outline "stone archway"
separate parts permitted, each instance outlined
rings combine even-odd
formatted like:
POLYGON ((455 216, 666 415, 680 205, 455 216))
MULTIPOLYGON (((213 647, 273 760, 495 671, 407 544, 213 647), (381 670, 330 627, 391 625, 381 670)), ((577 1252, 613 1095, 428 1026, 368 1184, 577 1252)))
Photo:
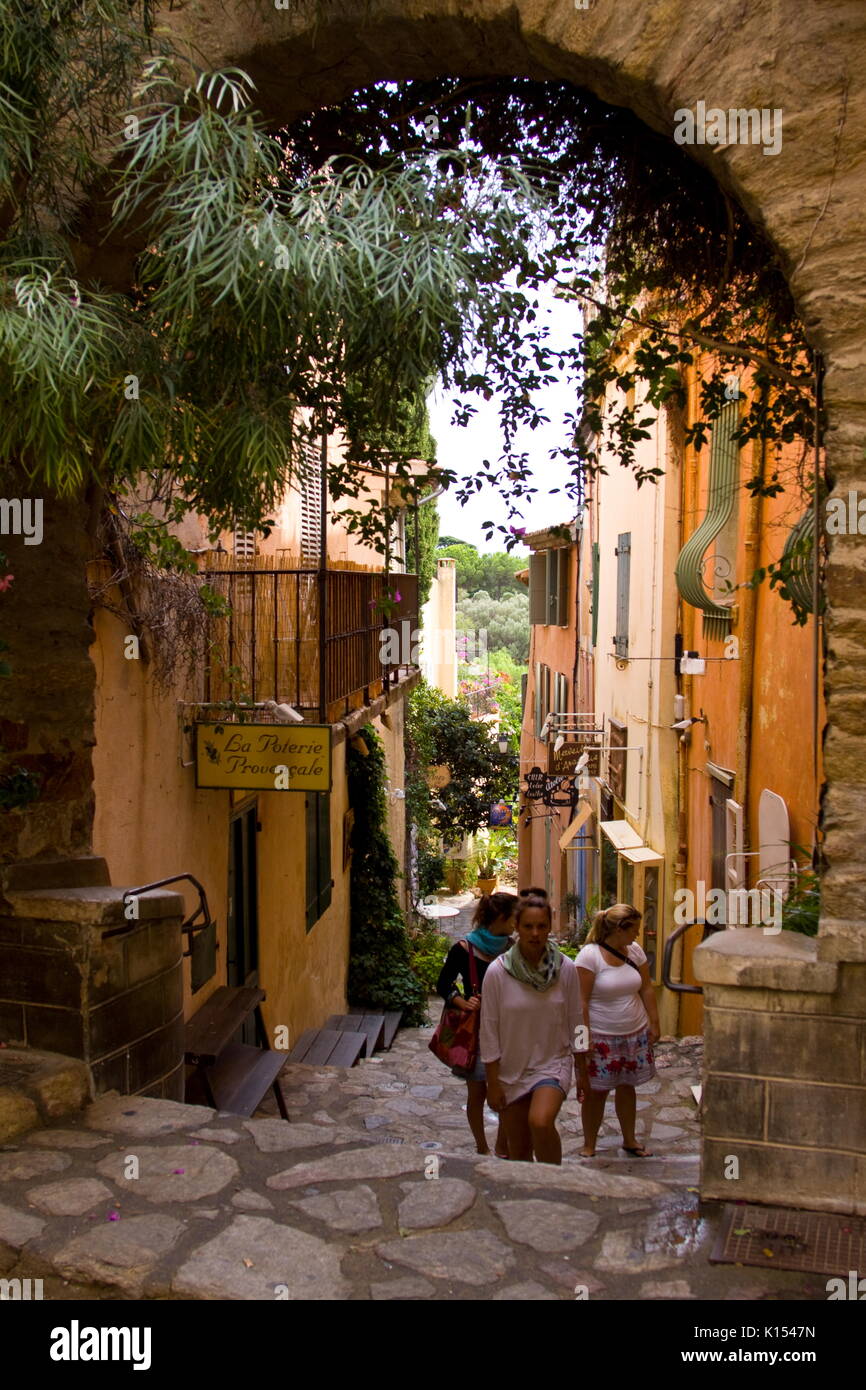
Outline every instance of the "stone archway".
MULTIPOLYGON (((697 105, 782 111, 783 148, 769 158, 759 146, 691 147, 777 247, 811 341, 824 354, 829 415, 828 464, 837 492, 866 487, 866 276, 866 89, 854 81, 866 52, 866 12, 845 0, 826 0, 820 7, 790 0, 504 0, 174 0, 161 17, 182 35, 205 66, 241 66, 257 83, 257 103, 274 125, 384 78, 514 75, 572 81, 615 105, 627 106, 655 130, 673 134, 675 111, 697 105)), ((753 1134, 735 1129, 749 1155, 736 1196, 817 1205, 866 1211, 864 1092, 862 1016, 866 1005, 866 920, 861 893, 860 815, 866 788, 866 741, 862 733, 866 671, 866 544, 858 535, 835 539, 828 566, 827 793, 824 816, 828 860, 818 955, 753 963, 719 960, 703 975, 719 1019, 708 1028, 709 1073, 714 1048, 729 1059, 745 1046, 755 1060, 728 1090, 728 1112, 740 1120, 750 1110, 743 1087, 755 1101, 753 1134), (798 1109, 820 1133, 848 1113, 852 1135, 843 1154, 833 1141, 766 1141, 765 1123, 797 1119, 798 1109), (847 1064, 838 1085, 826 1082, 827 1051, 847 1064), (737 999, 775 994, 769 1004, 732 1002, 730 984, 738 985, 737 999), (769 1063, 786 1069, 782 1077, 759 1070, 769 1063), (783 1089, 797 1092, 786 1112, 783 1089)), ((92 737, 94 672, 88 655, 87 606, 76 539, 86 524, 86 498, 58 511, 59 562, 69 582, 63 611, 41 617, 47 640, 33 643, 39 587, 36 554, 24 555, 9 613, 20 680, 0 719, 0 736, 27 741, 43 755, 57 786, 37 817, 12 816, 0 828, 0 860, 87 854, 92 811, 87 746, 92 737)), ((717 1178, 727 1145, 722 1073, 745 1068, 718 1066, 720 1104, 705 1149, 704 1196, 729 1196, 731 1187, 717 1178)), ((112 283, 127 261, 128 248, 102 245, 94 253, 90 272, 112 283)))
MULTIPOLYGON (((767 157, 759 146, 691 147, 777 247, 811 341, 826 357, 825 395, 829 414, 828 469, 839 493, 866 483, 866 90, 856 79, 859 59, 866 57, 866 14, 839 0, 817 7, 790 0, 644 0, 590 0, 586 9, 573 0, 286 0, 286 9, 270 0, 197 0, 169 17, 208 65, 239 65, 257 82, 256 103, 277 124, 377 80, 415 77, 516 75, 573 81, 613 104, 628 106, 651 127, 673 134, 675 110, 697 105, 782 110, 783 142, 779 154, 767 157)), ((851 535, 833 546, 827 571, 828 634, 825 832, 830 871, 825 879, 820 954, 824 960, 866 961, 859 826, 866 772, 866 739, 861 735, 866 658, 866 543, 851 535)))
MULTIPOLYGON (((784 0, 587 0, 491 0, 287 0, 287 8, 244 0, 197 0, 174 17, 209 65, 236 64, 254 77, 260 109, 277 124, 378 80, 418 77, 515 75, 572 81, 613 104, 629 107, 652 128, 673 135, 675 111, 697 105, 782 111, 783 148, 770 157, 758 146, 691 147, 776 246, 811 342, 825 355, 828 470, 838 493, 866 485, 866 239, 866 90, 853 79, 866 52, 866 14, 839 0, 817 7, 784 0)), ((706 995, 706 1097, 701 1195, 729 1200, 732 1150, 737 1159, 737 1198, 849 1211, 866 1211, 865 1073, 860 1063, 866 1002, 866 915, 862 906, 859 822, 866 784, 866 743, 862 731, 866 669, 866 545, 857 535, 835 540, 828 564, 826 797, 823 816, 829 872, 824 880, 821 931, 817 945, 748 943, 738 931, 698 949, 694 963, 706 995), (856 1059, 847 1066, 828 1071, 827 1051, 856 1059)))

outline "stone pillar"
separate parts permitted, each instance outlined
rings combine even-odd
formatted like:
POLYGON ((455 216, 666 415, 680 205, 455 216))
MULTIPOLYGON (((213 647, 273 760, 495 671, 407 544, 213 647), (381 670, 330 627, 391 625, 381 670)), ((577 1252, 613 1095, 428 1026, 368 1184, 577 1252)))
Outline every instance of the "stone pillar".
POLYGON ((184 1100, 184 1038, 181 923, 184 913, 182 896, 162 889, 138 898, 139 920, 125 920, 122 888, 109 886, 103 860, 74 861, 93 868, 78 877, 104 878, 105 882, 73 887, 51 887, 52 877, 69 880, 68 865, 39 863, 18 866, 7 878, 0 914, 0 1038, 8 1042, 84 1060, 89 1069, 95 1094, 110 1091, 184 1100), (39 886, 28 886, 38 876, 39 886))
POLYGON ((785 931, 770 936, 760 928, 737 928, 715 934, 694 951, 694 971, 704 988, 705 1028, 701 1197, 732 1201, 740 1200, 866 1215, 866 963, 822 961, 819 939, 785 931))

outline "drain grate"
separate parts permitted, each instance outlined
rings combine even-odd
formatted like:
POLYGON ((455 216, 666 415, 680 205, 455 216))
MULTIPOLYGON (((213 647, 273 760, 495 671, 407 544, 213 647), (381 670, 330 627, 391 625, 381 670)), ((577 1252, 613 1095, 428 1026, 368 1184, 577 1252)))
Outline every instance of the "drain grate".
POLYGON ((367 1143, 374 1144, 403 1144, 405 1140, 401 1137, 388 1135, 371 1135, 364 1136, 367 1143))
POLYGON ((726 1204, 716 1244, 709 1258, 711 1263, 736 1263, 750 1266, 812 1272, 845 1277, 849 1271, 866 1271, 866 1220, 858 1217, 743 1204, 737 1205, 726 1204))

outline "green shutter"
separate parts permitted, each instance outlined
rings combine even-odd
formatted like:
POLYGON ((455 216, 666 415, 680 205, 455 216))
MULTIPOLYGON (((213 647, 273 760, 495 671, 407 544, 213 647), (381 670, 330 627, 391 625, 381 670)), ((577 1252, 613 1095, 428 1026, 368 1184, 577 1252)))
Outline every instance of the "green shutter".
POLYGON ((629 635, 629 604, 631 533, 623 533, 618 536, 616 552, 617 564, 616 629, 614 637, 614 646, 617 657, 624 658, 628 656, 629 635))
POLYGON ((308 793, 306 804, 306 930, 310 931, 330 904, 332 895, 330 821, 330 793, 308 793))

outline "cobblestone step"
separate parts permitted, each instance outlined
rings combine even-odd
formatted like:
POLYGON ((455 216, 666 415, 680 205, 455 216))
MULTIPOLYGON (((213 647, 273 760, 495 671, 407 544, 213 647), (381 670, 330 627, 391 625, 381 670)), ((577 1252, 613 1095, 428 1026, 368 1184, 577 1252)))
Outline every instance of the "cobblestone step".
MULTIPOLYGON (((699 1205, 697 1187, 698 1118, 663 1073, 641 1116, 656 1149, 655 1159, 633 1160, 619 1151, 614 1127, 593 1161, 578 1160, 579 1114, 573 1099, 563 1106, 561 1126, 566 1151, 562 1167, 510 1163, 475 1153, 464 1110, 467 1090, 428 1052, 429 1027, 399 1032, 390 1052, 345 1069, 286 1064, 281 1079, 291 1123, 278 1119, 273 1096, 251 1120, 174 1102, 119 1096, 102 1097, 86 1111, 20 1135, 0 1150, 0 1269, 6 1278, 39 1272, 51 1298, 454 1300, 693 1299, 826 1298, 823 1282, 809 1276, 708 1265, 718 1209, 699 1205), (677 1125, 656 1118, 678 1107, 677 1125)), ((692 1080, 699 1076, 699 1046, 661 1045, 692 1080)))

